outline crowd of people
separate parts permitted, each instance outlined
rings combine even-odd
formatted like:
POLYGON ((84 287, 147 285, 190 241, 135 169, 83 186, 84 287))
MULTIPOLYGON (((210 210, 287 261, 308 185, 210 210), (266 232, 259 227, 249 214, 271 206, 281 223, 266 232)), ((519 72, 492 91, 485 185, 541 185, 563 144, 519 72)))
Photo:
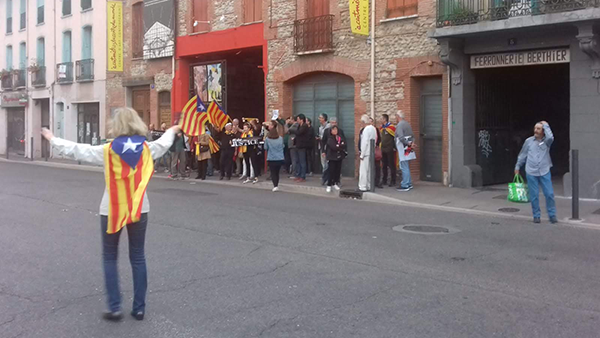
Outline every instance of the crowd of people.
MULTIPOLYGON (((215 129, 212 125, 208 125, 204 134, 194 137, 189 137, 180 131, 176 136, 169 152, 155 161, 155 172, 162 170, 170 173, 169 177, 174 180, 190 178, 192 172, 197 171, 196 179, 204 180, 218 172, 220 180, 230 180, 235 176, 244 184, 256 184, 264 171, 273 183, 273 191, 278 191, 281 172, 297 183, 303 183, 321 168, 321 184, 326 187, 327 192, 341 189, 341 174, 344 161, 348 155, 348 147, 345 134, 338 124, 338 120, 324 113, 319 115, 318 126, 313 126, 311 119, 301 114, 286 119, 278 118, 261 124, 257 118, 234 119, 221 130, 215 129), (252 139, 261 141, 237 146, 232 143, 237 139, 252 139), (218 152, 210 148, 211 139, 219 146, 218 152)), ((407 192, 413 188, 407 159, 403 160, 406 150, 413 151, 415 145, 413 141, 414 135, 410 126, 404 119, 402 112, 395 114, 397 125, 392 125, 389 114, 383 114, 377 121, 366 115, 361 117, 362 128, 357 146, 361 162, 359 173, 359 189, 364 192, 371 189, 371 176, 370 160, 375 159, 375 187, 382 188, 389 183, 389 187, 396 186, 397 166, 402 170, 402 180, 398 190, 407 192), (370 147, 370 140, 375 140, 375 149, 373 153, 370 147)), ((167 128, 164 122, 158 130, 150 123, 147 139, 152 141, 160 138, 167 128)))

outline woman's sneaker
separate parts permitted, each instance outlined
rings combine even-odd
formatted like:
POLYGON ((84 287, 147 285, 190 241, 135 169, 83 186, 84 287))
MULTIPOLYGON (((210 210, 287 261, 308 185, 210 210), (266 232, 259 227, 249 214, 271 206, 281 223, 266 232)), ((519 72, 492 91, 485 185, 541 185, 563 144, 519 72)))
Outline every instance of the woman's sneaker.
POLYGON ((258 183, 259 182, 258 178, 254 178, 252 182, 254 184, 258 183))
POLYGON ((328 193, 330 193, 332 191, 332 187, 331 186, 327 186, 326 191, 328 193))
POLYGON ((278 187, 274 187, 272 190, 272 192, 276 192, 280 190, 279 189, 278 187))
POLYGON ((241 183, 246 184, 252 182, 252 179, 248 178, 241 183))
POLYGON ((340 189, 341 191, 341 187, 337 184, 334 185, 335 190, 339 191, 340 189))

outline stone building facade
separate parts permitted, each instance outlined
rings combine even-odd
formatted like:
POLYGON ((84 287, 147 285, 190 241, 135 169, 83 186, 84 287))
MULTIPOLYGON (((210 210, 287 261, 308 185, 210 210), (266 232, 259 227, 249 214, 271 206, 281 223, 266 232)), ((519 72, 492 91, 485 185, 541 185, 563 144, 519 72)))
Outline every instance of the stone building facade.
MULTIPOLYGON (((125 106, 134 107, 147 124, 154 124, 158 130, 161 123, 171 124, 171 108, 173 69, 173 57, 168 57, 152 59, 144 58, 139 52, 139 45, 134 39, 140 39, 139 32, 136 28, 136 24, 140 24, 139 19, 136 15, 143 16, 135 10, 143 9, 143 0, 125 0, 123 4, 123 19, 124 23, 123 36, 123 72, 108 72, 106 83, 106 114, 110 117, 115 108, 125 106)), ((178 1, 174 1, 174 6, 177 6, 178 1)))
MULTIPOLYGON (((360 115, 371 114, 370 66, 371 62, 371 38, 351 33, 349 1, 345 0, 315 1, 279 0, 273 2, 265 1, 265 37, 268 41, 268 59, 269 69, 266 85, 267 115, 278 109, 283 116, 307 112, 315 120, 320 113, 337 116, 343 128, 353 129, 350 140, 355 148, 360 128, 360 115), (335 108, 319 97, 325 95, 319 88, 326 88, 337 81, 338 90, 337 97, 331 96, 331 101, 340 100, 335 108), (317 46, 311 49, 310 35, 323 34, 323 27, 330 30, 331 38, 324 37, 327 47, 317 46), (306 108, 311 103, 301 97, 305 95, 313 95, 313 109, 306 108), (304 93, 311 84, 316 89, 310 94, 304 93), (353 106, 340 103, 347 99, 352 100, 353 106), (345 94, 340 94, 345 87, 345 94)), ((387 0, 375 0, 375 46, 374 115, 388 114, 393 115, 399 110, 403 111, 414 130, 419 148, 417 159, 410 167, 415 178, 447 183, 448 157, 448 118, 447 67, 438 59, 439 48, 435 39, 428 38, 428 32, 435 27, 435 0, 426 0, 417 2, 405 1, 406 8, 388 8, 387 0), (425 120, 435 125, 434 137, 427 138, 421 130, 425 120), (428 165, 428 171, 421 166, 425 161, 428 165)), ((358 162, 357 152, 350 152, 358 162)))

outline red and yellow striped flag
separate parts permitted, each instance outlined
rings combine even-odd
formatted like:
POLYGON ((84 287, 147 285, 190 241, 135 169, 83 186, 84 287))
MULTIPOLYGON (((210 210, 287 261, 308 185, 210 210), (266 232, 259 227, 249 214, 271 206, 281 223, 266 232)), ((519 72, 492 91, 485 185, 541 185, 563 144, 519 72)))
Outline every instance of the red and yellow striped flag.
POLYGON ((206 112, 206 108, 200 98, 196 95, 191 98, 183 108, 182 117, 180 123, 183 133, 189 136, 197 136, 204 133, 205 127, 208 120, 208 116, 206 112))
POLYGON ((126 225, 138 222, 140 220, 143 201, 148 184, 154 172, 154 164, 150 150, 143 136, 133 135, 135 136, 121 136, 104 146, 104 160, 106 188, 109 196, 109 207, 107 233, 112 234, 119 232, 126 225))
POLYGON ((212 154, 217 153, 220 149, 220 148, 218 144, 213 138, 211 135, 209 138, 209 146, 211 153, 212 154))
POLYGON ((230 118, 223 110, 220 106, 216 101, 212 101, 209 105, 207 110, 210 123, 214 126, 221 130, 226 125, 230 118))

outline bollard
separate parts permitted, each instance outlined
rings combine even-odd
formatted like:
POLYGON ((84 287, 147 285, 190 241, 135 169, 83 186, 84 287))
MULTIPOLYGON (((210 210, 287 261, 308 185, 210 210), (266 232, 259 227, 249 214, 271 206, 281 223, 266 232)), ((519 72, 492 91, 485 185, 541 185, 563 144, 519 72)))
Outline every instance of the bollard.
POLYGON ((30 140, 30 160, 33 161, 34 159, 34 150, 33 137, 31 137, 30 140))
POLYGON ((571 149, 572 156, 571 161, 572 161, 571 166, 572 190, 572 220, 579 220, 579 171, 578 154, 579 154, 577 149, 571 149))
POLYGON ((369 145, 370 149, 370 154, 369 169, 370 175, 369 179, 370 183, 370 191, 373 192, 375 191, 375 144, 375 140, 371 140, 369 145))

